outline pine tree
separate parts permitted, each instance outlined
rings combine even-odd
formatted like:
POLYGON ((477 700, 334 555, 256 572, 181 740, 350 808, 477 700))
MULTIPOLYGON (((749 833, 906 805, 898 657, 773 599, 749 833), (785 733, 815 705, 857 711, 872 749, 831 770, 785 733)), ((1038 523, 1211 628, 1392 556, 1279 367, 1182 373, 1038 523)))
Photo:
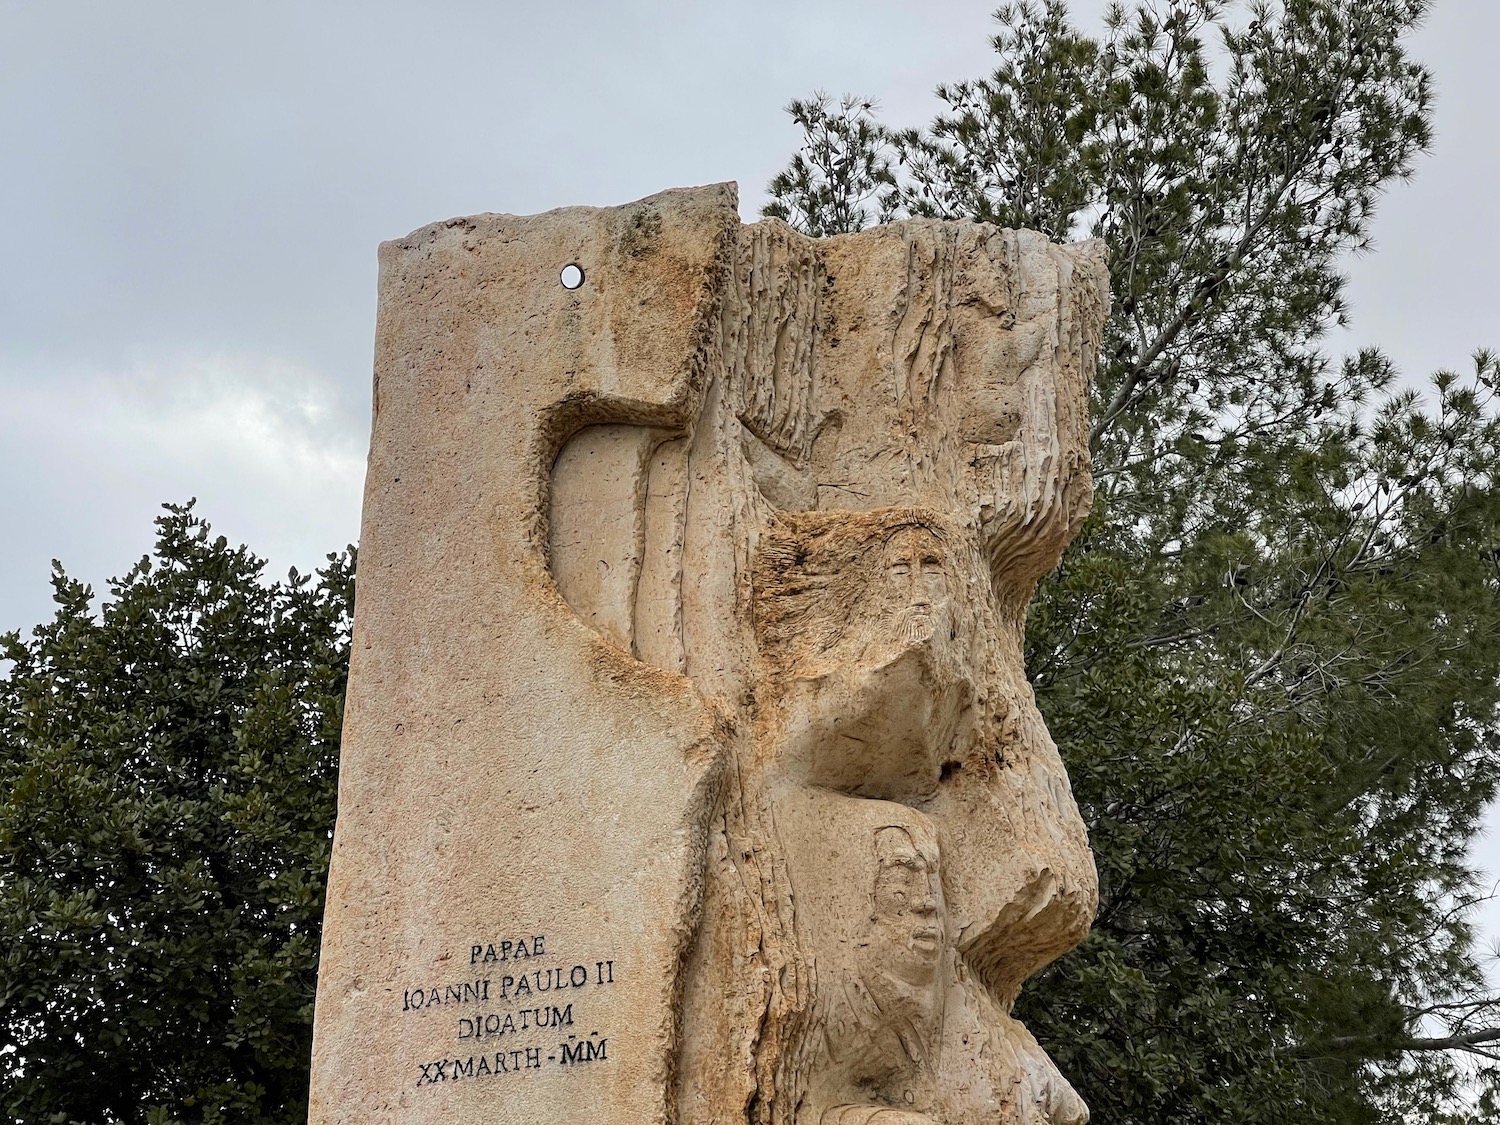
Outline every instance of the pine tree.
POLYGON ((907 215, 969 218, 1109 243, 1114 306, 1097 378, 1092 439, 1098 502, 1084 533, 1040 592, 1029 623, 1029 669, 1091 831, 1102 883, 1099 920, 1087 943, 1032 982, 1019 1008, 1104 1122, 1457 1122, 1496 1113, 1500 1083, 1500 1002, 1488 989, 1465 915, 1480 893, 1465 853, 1500 779, 1500 361, 1481 350, 1468 374, 1438 373, 1428 399, 1400 387, 1388 360, 1371 350, 1335 362, 1323 339, 1345 316, 1340 262, 1366 248, 1378 194, 1410 173, 1430 138, 1431 78, 1403 47, 1429 5, 1423 0, 1294 0, 1239 9, 1211 0, 1143 0, 1113 6, 1097 39, 1074 27, 1062 2, 1008 4, 997 13, 996 68, 990 77, 938 87, 942 110, 927 128, 895 130, 874 120, 868 99, 813 96, 788 107, 807 139, 772 185, 766 214, 821 235, 907 215))

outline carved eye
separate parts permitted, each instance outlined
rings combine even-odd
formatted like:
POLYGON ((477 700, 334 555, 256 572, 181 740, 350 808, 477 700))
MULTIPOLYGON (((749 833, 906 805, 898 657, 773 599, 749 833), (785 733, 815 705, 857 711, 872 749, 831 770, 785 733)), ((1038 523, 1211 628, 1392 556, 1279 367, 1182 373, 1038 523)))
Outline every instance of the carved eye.
POLYGON ((891 571, 893 575, 903 577, 909 575, 910 571, 910 564, 903 562, 892 564, 891 571))

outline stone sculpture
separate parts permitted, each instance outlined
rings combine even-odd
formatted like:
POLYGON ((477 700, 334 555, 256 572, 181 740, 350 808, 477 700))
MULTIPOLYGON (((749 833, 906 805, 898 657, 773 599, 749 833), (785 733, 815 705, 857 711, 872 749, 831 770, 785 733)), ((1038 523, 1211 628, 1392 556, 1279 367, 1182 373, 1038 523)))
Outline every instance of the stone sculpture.
POLYGON ((664 193, 625 207, 452 219, 382 246, 373 426, 340 791, 315 1028, 312 1123, 553 1122, 559 1125, 956 1125, 1084 1122, 1084 1106, 1009 1010, 1023 980, 1082 939, 1096 906, 1095 873, 1066 777, 1023 675, 1022 632, 1027 602, 1090 508, 1086 392, 1108 299, 1102 248, 976 224, 914 220, 820 241, 773 221, 741 225, 733 184, 664 193))

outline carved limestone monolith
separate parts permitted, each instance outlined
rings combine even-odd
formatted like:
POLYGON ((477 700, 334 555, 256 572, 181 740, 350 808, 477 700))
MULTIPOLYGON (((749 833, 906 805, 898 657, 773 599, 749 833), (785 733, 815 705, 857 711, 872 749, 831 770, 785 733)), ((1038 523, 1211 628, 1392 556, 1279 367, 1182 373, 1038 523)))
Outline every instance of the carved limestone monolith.
POLYGON ((1022 981, 1082 939, 1096 906, 1096 879, 1081 820, 1021 666, 1025 607, 1090 508, 1086 392, 1108 299, 1102 249, 974 223, 913 220, 817 241, 775 221, 741 225, 733 184, 663 193, 624 207, 451 219, 382 246, 373 423, 339 799, 317 1003, 311 1103, 312 1125, 980 1125, 1079 1125, 1084 1106, 1010 1010, 1022 981))

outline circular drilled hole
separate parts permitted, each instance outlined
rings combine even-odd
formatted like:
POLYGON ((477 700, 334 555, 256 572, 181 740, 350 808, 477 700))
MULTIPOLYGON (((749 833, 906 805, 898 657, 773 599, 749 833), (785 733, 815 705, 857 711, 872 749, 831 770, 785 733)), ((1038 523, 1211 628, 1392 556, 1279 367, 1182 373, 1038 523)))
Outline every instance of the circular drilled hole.
POLYGON ((560 282, 565 289, 576 290, 583 285, 585 278, 584 270, 578 265, 573 263, 564 266, 560 273, 560 282))

